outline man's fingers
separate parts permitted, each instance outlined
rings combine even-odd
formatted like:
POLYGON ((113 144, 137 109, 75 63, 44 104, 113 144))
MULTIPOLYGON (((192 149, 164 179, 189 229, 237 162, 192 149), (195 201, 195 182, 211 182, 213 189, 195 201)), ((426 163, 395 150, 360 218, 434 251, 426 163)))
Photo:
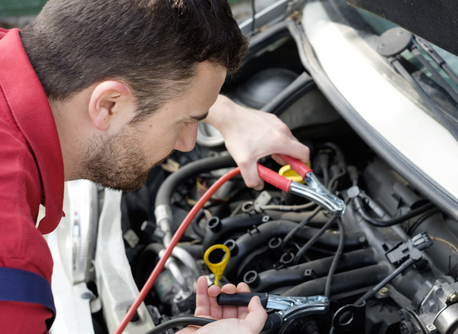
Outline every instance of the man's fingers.
POLYGON ((310 151, 308 147, 302 144, 296 140, 291 140, 288 145, 281 150, 282 151, 275 152, 281 154, 288 155, 301 161, 305 163, 309 162, 310 155, 310 151))
POLYGON ((273 154, 272 157, 279 165, 283 165, 281 166, 288 164, 277 154, 273 154))
POLYGON ((237 292, 237 289, 235 285, 231 284, 228 284, 224 285, 221 289, 222 292, 228 294, 233 294, 237 292))
POLYGON ((202 276, 198 278, 197 282, 196 301, 196 305, 195 316, 205 316, 205 315, 209 316, 210 314, 210 301, 208 293, 208 288, 207 279, 203 276, 202 276))
POLYGON ((250 324, 251 331, 257 333, 261 332, 261 331, 264 326, 267 319, 267 314, 262 305, 259 297, 255 296, 251 300, 248 306, 248 313, 245 320, 248 324, 250 324))
POLYGON ((241 173, 241 174, 247 187, 252 188, 256 190, 262 190, 264 186, 264 184, 263 180, 259 177, 257 169, 257 165, 256 161, 249 161, 251 162, 240 164, 239 165, 241 173))
POLYGON ((242 282, 237 285, 237 292, 240 293, 249 293, 251 292, 250 289, 246 283, 242 282))

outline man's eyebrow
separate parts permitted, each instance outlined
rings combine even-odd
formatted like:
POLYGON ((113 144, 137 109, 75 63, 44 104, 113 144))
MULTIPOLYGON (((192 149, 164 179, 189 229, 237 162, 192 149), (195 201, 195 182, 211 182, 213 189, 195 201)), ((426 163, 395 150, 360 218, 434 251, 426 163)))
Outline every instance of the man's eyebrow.
POLYGON ((195 116, 190 116, 191 119, 195 121, 201 121, 205 119, 206 118, 207 118, 209 112, 207 111, 206 113, 201 115, 195 116))

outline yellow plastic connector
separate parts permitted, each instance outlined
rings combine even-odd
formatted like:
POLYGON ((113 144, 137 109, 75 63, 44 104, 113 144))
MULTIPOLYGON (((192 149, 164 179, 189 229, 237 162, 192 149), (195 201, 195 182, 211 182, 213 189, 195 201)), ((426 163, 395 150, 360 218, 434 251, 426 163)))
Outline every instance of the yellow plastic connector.
POLYGON ((286 178, 295 182, 301 183, 305 183, 301 176, 295 171, 292 169, 290 165, 283 165, 285 166, 281 167, 278 173, 280 175, 286 177, 286 178))

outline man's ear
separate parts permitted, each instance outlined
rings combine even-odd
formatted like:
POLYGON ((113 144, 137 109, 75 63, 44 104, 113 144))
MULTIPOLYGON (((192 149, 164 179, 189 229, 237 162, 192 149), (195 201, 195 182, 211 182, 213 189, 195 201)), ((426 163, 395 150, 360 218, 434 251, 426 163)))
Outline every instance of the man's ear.
POLYGON ((95 127, 99 130, 104 131, 106 130, 115 123, 125 122, 126 123, 132 119, 135 103, 131 89, 124 83, 117 81, 103 81, 95 87, 91 94, 88 109, 89 115, 95 127))

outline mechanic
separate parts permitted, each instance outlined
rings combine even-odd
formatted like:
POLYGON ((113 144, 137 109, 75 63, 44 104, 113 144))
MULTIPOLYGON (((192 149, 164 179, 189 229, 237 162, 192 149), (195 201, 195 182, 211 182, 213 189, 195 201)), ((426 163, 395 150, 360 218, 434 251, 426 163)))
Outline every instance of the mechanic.
MULTIPOLYGON (((264 185, 257 175, 256 160, 270 154, 283 153, 307 162, 309 149, 296 141, 287 127, 274 116, 235 105, 227 98, 218 95, 227 73, 236 71, 248 45, 232 16, 227 0, 50 0, 34 21, 23 29, 0 30, 0 210, 0 322, 4 333, 46 333, 54 316, 51 290, 52 258, 43 235, 54 231, 62 216, 64 180, 88 179, 104 186, 130 192, 145 183, 148 171, 166 158, 173 150, 190 151, 195 145, 198 121, 205 120, 223 133, 227 147, 239 166, 246 185, 260 190, 264 185), (40 203, 46 207, 46 216, 36 224, 40 203)), ((205 280, 199 279, 196 315, 223 319, 202 328, 186 328, 185 333, 194 331, 256 333, 262 329, 266 316, 258 299, 254 298, 248 308, 222 308, 216 305, 217 287, 207 288, 205 280)), ((248 291, 248 287, 242 284, 237 287, 231 285, 223 287, 224 292, 248 291)))

